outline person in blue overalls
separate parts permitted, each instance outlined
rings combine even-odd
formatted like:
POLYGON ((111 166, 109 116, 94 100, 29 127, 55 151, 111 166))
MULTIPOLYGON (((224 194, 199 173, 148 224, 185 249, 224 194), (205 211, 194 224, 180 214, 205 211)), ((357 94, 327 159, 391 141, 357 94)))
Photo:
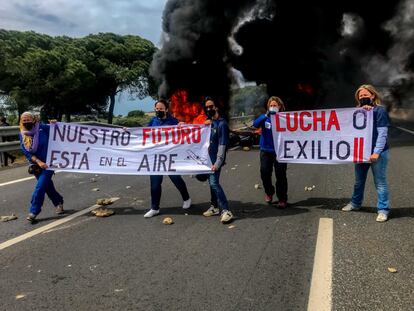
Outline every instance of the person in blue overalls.
POLYGON ((30 222, 34 222, 36 217, 41 211, 44 199, 46 193, 56 208, 56 213, 61 215, 64 211, 63 206, 63 198, 55 189, 52 179, 54 172, 50 170, 47 170, 48 167, 46 163, 50 126, 39 122, 33 114, 29 112, 25 112, 21 115, 20 122, 20 130, 19 137, 21 144, 21 149, 28 160, 37 181, 33 194, 32 193, 31 206, 27 218, 30 222))
POLYGON ((269 98, 266 107, 268 113, 260 115, 253 123, 253 127, 257 128, 261 128, 260 147, 260 172, 265 194, 265 199, 266 203, 271 204, 273 200, 273 196, 275 193, 275 188, 278 200, 277 207, 283 209, 287 207, 288 191, 288 185, 286 173, 287 169, 287 163, 280 163, 277 161, 274 147, 271 122, 270 116, 280 111, 285 111, 285 107, 282 101, 279 97, 273 96, 269 98), (274 188, 272 181, 272 177, 273 169, 275 170, 276 178, 276 183, 274 188))
MULTIPOLYGON (((156 126, 176 125, 180 122, 168 113, 169 105, 167 101, 163 100, 158 100, 155 104, 155 110, 156 116, 151 119, 148 125, 149 127, 156 126)), ((148 218, 158 215, 160 211, 160 207, 159 207, 161 198, 163 175, 150 175, 151 195, 151 208, 143 217, 148 218)), ((191 207, 191 199, 188 192, 187 187, 183 179, 180 175, 170 175, 168 176, 179 191, 182 197, 183 201, 183 209, 187 209, 191 207)))
POLYGON ((207 217, 221 214, 220 215, 220 221, 224 224, 231 222, 233 218, 233 215, 229 208, 227 199, 223 189, 219 182, 221 168, 225 163, 226 151, 229 140, 229 127, 227 122, 224 118, 220 116, 219 110, 212 98, 207 97, 204 104, 206 113, 208 117, 204 124, 211 124, 211 131, 209 151, 209 155, 213 164, 211 169, 214 173, 209 175, 208 179, 210 187, 211 197, 211 205, 209 209, 202 214, 207 217))

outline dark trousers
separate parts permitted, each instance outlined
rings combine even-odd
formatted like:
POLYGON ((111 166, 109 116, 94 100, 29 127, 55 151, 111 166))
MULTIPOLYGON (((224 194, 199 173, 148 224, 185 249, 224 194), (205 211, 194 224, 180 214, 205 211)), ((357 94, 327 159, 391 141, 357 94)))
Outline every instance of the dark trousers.
MULTIPOLYGON (((151 209, 158 210, 159 208, 161 198, 162 188, 163 175, 150 175, 151 193, 151 209)), ((184 201, 188 200, 190 197, 185 183, 183 179, 180 175, 170 175, 168 176, 179 191, 184 201)))
POLYGON ((4 166, 8 166, 8 161, 10 158, 12 163, 13 163, 15 159, 16 158, 12 155, 6 152, 3 153, 4 161, 4 166))
POLYGON ((279 163, 276 159, 276 155, 273 153, 262 151, 260 153, 260 169, 261 177, 264 189, 266 194, 272 197, 275 193, 275 189, 276 187, 276 194, 279 200, 283 202, 287 202, 288 198, 287 194, 288 190, 288 184, 286 175, 287 167, 287 163, 279 163), (272 183, 272 179, 273 169, 275 170, 276 176, 276 182, 274 187, 272 183))

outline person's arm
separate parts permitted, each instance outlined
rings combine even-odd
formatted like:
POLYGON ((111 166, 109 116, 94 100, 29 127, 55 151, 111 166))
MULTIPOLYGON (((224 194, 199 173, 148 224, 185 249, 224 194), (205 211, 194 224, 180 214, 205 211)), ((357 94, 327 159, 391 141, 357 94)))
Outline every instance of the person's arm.
POLYGON ((50 129, 50 125, 48 124, 39 123, 39 129, 41 129, 47 133, 49 136, 50 129))
POLYGON ((265 120, 267 119, 267 116, 264 114, 260 115, 253 123, 253 127, 258 128, 260 128, 265 120))
POLYGON ((25 149, 23 141, 23 138, 19 132, 19 136, 21 149, 24 155, 30 163, 34 163, 36 162, 32 160, 32 154, 25 149))
POLYGON ((229 130, 228 123, 224 122, 220 124, 219 129, 219 143, 217 155, 217 158, 213 166, 213 170, 218 170, 223 165, 226 153, 226 148, 228 144, 229 130))
POLYGON ((378 135, 375 145, 373 154, 380 154, 383 150, 387 141, 388 131, 388 127, 377 127, 378 135))

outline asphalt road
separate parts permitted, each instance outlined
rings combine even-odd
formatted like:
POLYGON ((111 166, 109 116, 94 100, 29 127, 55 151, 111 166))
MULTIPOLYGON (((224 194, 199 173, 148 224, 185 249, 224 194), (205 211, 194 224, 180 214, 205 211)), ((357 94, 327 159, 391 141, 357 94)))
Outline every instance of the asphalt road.
MULTIPOLYGON (((391 129, 392 145, 389 169, 389 180, 393 212, 390 221, 381 224, 375 222, 376 195, 371 175, 368 180, 363 211, 344 213, 339 209, 349 201, 353 184, 353 165, 290 165, 288 171, 290 207, 285 211, 264 204, 263 189, 255 189, 255 184, 260 184, 258 151, 230 151, 222 176, 222 183, 237 218, 231 226, 221 224, 217 217, 205 218, 200 214, 208 208, 209 192, 208 185, 189 177, 185 177, 194 205, 190 211, 184 211, 181 207, 182 202, 178 192, 167 178, 163 182, 162 215, 149 219, 142 218, 150 203, 148 177, 116 176, 60 173, 53 177, 57 188, 64 196, 67 215, 55 216, 51 202, 47 200, 37 223, 31 226, 25 219, 35 180, 0 186, 0 215, 15 213, 20 219, 0 224, 0 244, 93 205, 99 197, 120 197, 112 207, 116 214, 107 218, 95 218, 89 212, 62 225, 13 245, 0 251, 0 310, 306 310, 308 305, 319 220, 326 217, 333 220, 332 310, 414 310, 414 199, 412 195, 414 169, 412 162, 414 151, 414 135, 397 129, 391 129), (175 223, 169 227, 161 223, 165 216, 171 216, 175 223), (313 186, 314 191, 304 191, 305 186, 313 186), (396 273, 388 272, 389 267, 398 269, 396 273)), ((0 171, 0 184, 28 176, 25 167, 0 171)))

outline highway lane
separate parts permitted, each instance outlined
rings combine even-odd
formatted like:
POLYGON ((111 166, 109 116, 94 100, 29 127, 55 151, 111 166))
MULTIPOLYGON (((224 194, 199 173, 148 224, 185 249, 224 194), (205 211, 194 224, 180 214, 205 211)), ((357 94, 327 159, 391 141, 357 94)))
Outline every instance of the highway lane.
MULTIPOLYGON (((97 219, 87 213, 66 224, 0 251, 1 272, 0 295, 5 310, 35 310, 40 309, 87 310, 307 310, 319 220, 325 218, 333 219, 333 310, 410 310, 414 298, 414 249, 413 232, 414 200, 411 194, 414 172, 411 162, 414 149, 409 133, 394 131, 389 172, 390 189, 392 197, 393 217, 385 224, 375 223, 375 193, 371 176, 368 180, 363 212, 341 213, 340 208, 347 203, 352 192, 353 165, 290 165, 288 171, 290 209, 283 211, 264 205, 262 189, 256 190, 254 185, 260 182, 257 151, 232 151, 223 173, 223 184, 237 218, 232 227, 221 225, 217 218, 205 219, 200 215, 208 206, 209 191, 207 185, 189 177, 185 177, 195 206, 188 212, 180 209, 181 199, 169 180, 164 181, 162 205, 163 215, 150 219, 144 219, 143 214, 149 206, 149 177, 90 175, 60 173, 55 176, 57 188, 62 189, 68 210, 72 213, 93 205, 98 197, 121 197, 114 205, 116 215, 103 219, 97 219), (167 227, 161 223, 163 216, 172 216, 176 224, 167 227), (389 267, 397 268, 398 273, 387 272, 389 267), (313 185, 314 191, 305 191, 304 187, 313 185), (25 297, 16 300, 17 294, 25 297), (91 190, 99 187, 99 192, 91 190)), ((35 225, 27 224, 24 218, 34 181, 26 181, 0 188, 1 208, 1 215, 14 212, 20 216, 19 220, 0 224, 0 242, 57 220, 49 201, 41 215, 44 220, 35 225)))

